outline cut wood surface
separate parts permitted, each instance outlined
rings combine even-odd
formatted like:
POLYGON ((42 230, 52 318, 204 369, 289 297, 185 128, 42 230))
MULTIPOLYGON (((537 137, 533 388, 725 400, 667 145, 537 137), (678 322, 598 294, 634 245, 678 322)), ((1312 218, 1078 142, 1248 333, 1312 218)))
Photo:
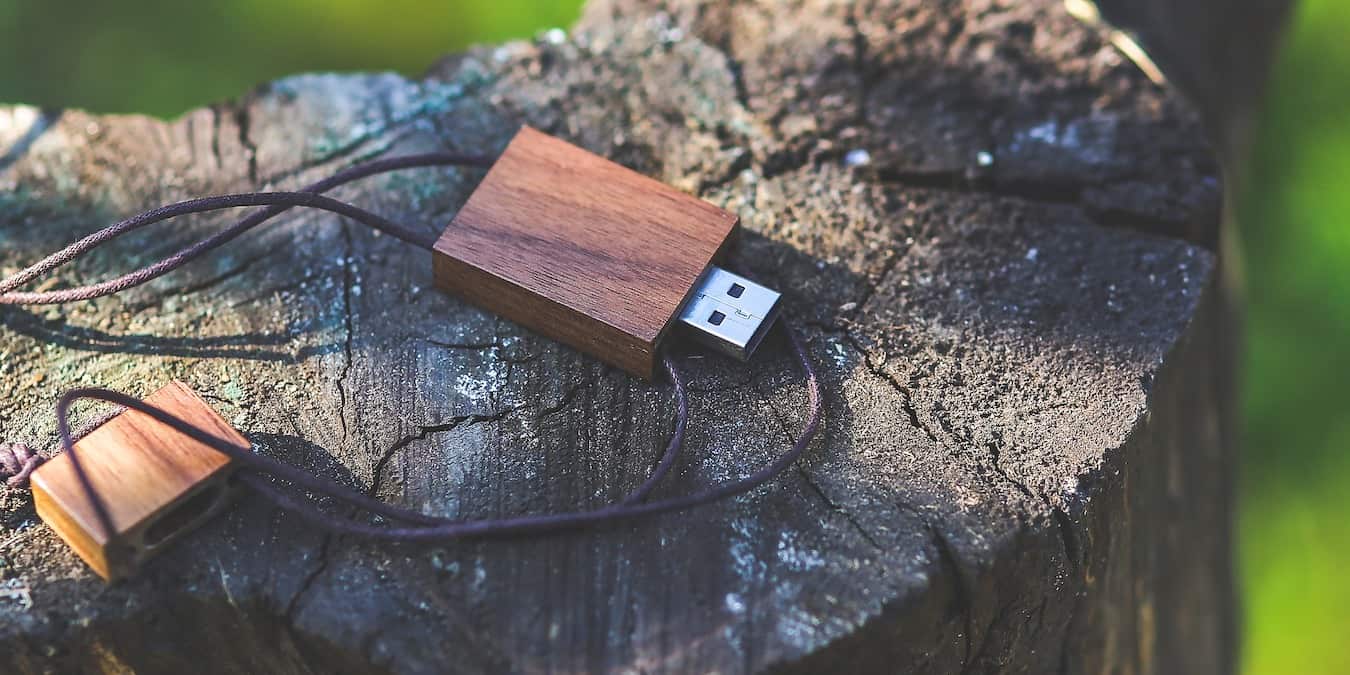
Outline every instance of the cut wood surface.
MULTIPOLYGON (((9 272, 117 218, 167 201, 259 187, 294 188, 366 157, 438 149, 496 153, 525 122, 736 213, 746 232, 726 265, 779 289, 823 374, 829 422, 804 459, 779 479, 737 500, 601 531, 533 539, 394 546, 324 535, 248 496, 124 583, 108 587, 35 516, 28 490, 4 490, 0 538, 0 660, 3 672, 1051 672, 1216 673, 1233 669, 1229 461, 1220 304, 1212 288, 1219 185, 1195 115, 1054 1, 701 2, 613 0, 591 3, 575 28, 445 58, 420 79, 387 74, 295 76, 172 121, 20 107, 0 108, 0 267, 9 272)), ((0 429, 6 439, 55 450, 54 402, 69 387, 94 384, 143 395, 178 377, 199 392, 260 450, 425 512, 469 518, 596 507, 638 485, 672 429, 671 393, 434 290, 430 254, 326 213, 291 212, 187 269, 112 298, 62 307, 0 310, 0 429)), ((688 448, 660 494, 676 494, 741 475, 779 454, 800 430, 807 400, 788 347, 771 339, 747 366, 690 350, 678 358, 693 382, 688 448)), ((368 180, 333 194, 434 234, 444 230, 482 175, 475 171, 418 170, 368 180)), ((222 227, 229 215, 180 219, 99 254, 47 287, 109 278, 222 227)))

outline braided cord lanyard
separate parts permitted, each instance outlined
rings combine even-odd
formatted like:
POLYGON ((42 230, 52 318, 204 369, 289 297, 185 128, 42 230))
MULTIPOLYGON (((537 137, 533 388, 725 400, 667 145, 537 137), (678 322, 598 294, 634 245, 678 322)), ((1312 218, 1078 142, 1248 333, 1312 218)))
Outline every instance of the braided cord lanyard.
MULTIPOLYGON (((166 411, 128 395, 101 388, 76 388, 61 396, 56 409, 61 443, 104 531, 111 536, 114 530, 107 506, 92 485, 74 447, 79 436, 70 430, 70 408, 79 400, 95 400, 138 411, 234 459, 240 466, 239 479, 278 507, 294 513, 325 531, 391 541, 422 541, 550 533, 611 524, 630 519, 688 509, 744 493, 771 480, 795 462, 814 439, 822 418, 822 391, 807 350, 796 334, 783 324, 806 379, 809 401, 806 426, 788 451, 748 475, 681 496, 649 500, 650 493, 669 472, 681 448, 688 420, 686 384, 669 356, 662 354, 663 366, 673 385, 676 407, 675 428, 661 458, 645 481, 621 500, 590 510, 479 520, 462 520, 434 517, 383 502, 356 491, 254 452, 251 447, 219 438, 166 411), (311 501, 277 486, 275 478, 305 492, 326 496, 399 524, 382 526, 334 516, 311 501)), ((74 302, 107 296, 158 278, 213 250, 292 207, 299 206, 331 211, 430 251, 436 238, 347 203, 319 194, 357 179, 396 170, 436 166, 489 167, 493 158, 452 153, 430 153, 375 160, 352 166, 296 192, 255 192, 199 198, 162 206, 104 228, 0 281, 0 305, 41 305, 74 302), (23 292, 15 290, 124 234, 176 216, 249 206, 265 206, 230 226, 155 263, 113 279, 83 287, 41 292, 23 292)), ((0 464, 12 487, 24 484, 42 458, 19 444, 0 444, 0 464)))

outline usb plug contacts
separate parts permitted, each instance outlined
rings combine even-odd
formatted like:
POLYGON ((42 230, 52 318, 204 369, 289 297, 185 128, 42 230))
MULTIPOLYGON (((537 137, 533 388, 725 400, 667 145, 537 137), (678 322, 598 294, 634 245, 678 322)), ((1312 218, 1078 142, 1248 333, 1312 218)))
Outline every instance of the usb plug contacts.
POLYGON ((716 266, 710 266, 696 285, 692 296, 682 311, 679 318, 687 333, 699 342, 720 352, 745 360, 750 357, 773 325, 779 313, 780 293, 716 266))

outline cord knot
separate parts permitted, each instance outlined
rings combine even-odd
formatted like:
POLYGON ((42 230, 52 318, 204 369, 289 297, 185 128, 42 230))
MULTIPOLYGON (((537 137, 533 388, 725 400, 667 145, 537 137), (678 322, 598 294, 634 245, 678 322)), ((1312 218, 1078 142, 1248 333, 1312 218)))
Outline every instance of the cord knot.
POLYGON ((45 458, 31 450, 25 443, 0 443, 0 478, 4 478, 7 485, 12 488, 18 488, 26 485, 33 471, 44 462, 45 458))

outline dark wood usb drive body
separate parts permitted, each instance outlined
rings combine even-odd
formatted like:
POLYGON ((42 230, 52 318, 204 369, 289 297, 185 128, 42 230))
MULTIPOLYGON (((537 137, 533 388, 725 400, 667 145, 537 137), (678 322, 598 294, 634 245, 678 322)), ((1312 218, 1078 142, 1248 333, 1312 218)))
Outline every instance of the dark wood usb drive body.
MULTIPOLYGON (((110 581, 129 576, 142 562, 160 551, 175 538, 207 520, 227 503, 232 460, 226 455, 192 439, 142 413, 127 410, 102 425, 74 444, 83 468, 110 515, 115 530, 110 536, 101 529, 96 512, 79 482, 68 454, 54 457, 33 472, 31 483, 37 513, 101 576, 110 581)), ((249 443, 187 386, 175 381, 149 396, 146 401, 217 437, 245 446, 249 443)))
POLYGON ((657 348, 701 275, 726 247, 739 223, 735 215, 561 140, 526 127, 518 133, 435 245, 435 279, 439 288, 639 376, 653 377, 657 348))

